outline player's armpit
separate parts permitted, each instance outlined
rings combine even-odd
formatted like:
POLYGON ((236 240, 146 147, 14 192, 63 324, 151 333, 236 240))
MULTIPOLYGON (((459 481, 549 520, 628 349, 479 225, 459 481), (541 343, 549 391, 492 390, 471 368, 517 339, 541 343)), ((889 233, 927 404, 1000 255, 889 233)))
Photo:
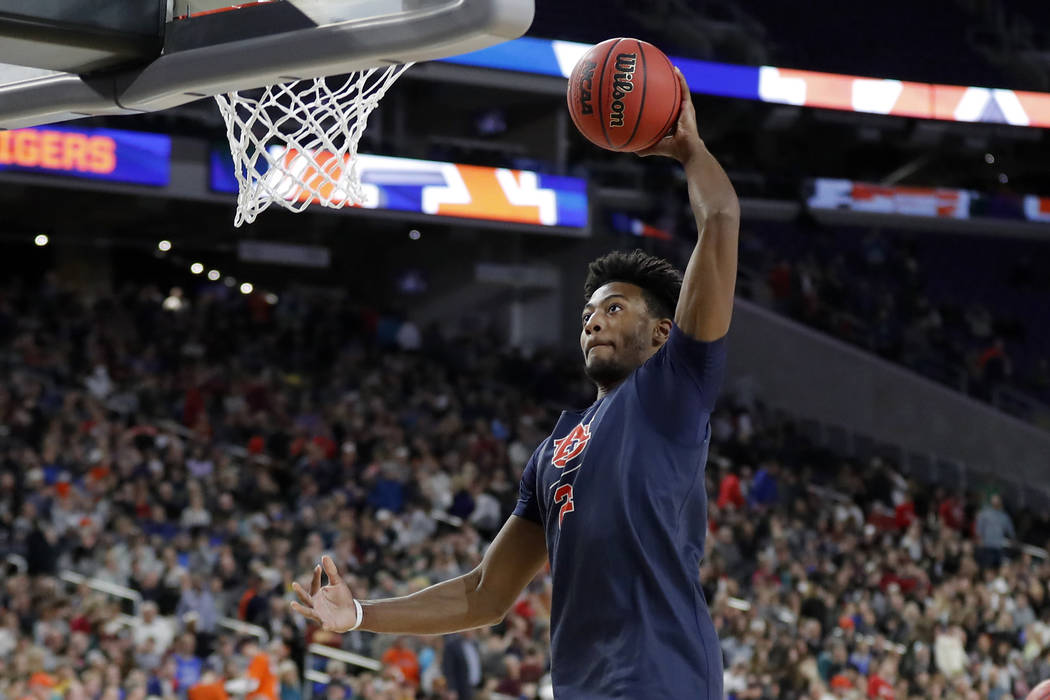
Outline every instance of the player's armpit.
POLYGON ((544 530, 540 525, 524 518, 512 515, 497 535, 471 578, 477 582, 476 588, 467 594, 474 599, 470 606, 484 612, 484 616, 494 624, 502 619, 524 588, 547 562, 547 551, 544 530))

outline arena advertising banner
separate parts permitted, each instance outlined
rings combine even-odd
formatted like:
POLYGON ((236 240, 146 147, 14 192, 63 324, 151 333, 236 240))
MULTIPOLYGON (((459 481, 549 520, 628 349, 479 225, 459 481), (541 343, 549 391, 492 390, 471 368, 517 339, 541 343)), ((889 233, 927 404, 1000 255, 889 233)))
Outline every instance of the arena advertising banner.
POLYGON ((903 186, 886 186, 841 179, 818 178, 811 182, 812 189, 807 199, 808 207, 816 209, 834 209, 881 214, 890 214, 931 218, 957 219, 986 218, 1020 220, 1050 223, 1050 198, 1004 194, 990 194, 958 189, 903 186))
POLYGON ((167 135, 98 128, 75 128, 63 126, 47 126, 0 131, 0 170, 36 172, 62 176, 163 187, 169 183, 170 171, 171 139, 167 135))
MULTIPOLYGON (((393 157, 359 154, 357 161, 365 196, 362 208, 377 209, 555 227, 586 228, 588 219, 588 204, 585 179, 543 174, 530 171, 467 165, 393 157)), ((272 146, 269 154, 305 182, 323 187, 318 169, 325 160, 325 154, 291 151, 272 146)), ((229 152, 216 148, 211 153, 211 186, 214 191, 236 193, 238 189, 229 152)), ((310 196, 289 180, 275 176, 272 186, 288 199, 301 201, 310 196)))
POLYGON ((1042 197, 1031 195, 1024 197, 1024 206, 1025 218, 1031 221, 1045 222, 1050 223, 1050 197, 1042 197))
MULTIPOLYGON (((1042 127, 1050 127, 1050 93, 899 81, 766 66, 742 66, 671 56, 672 62, 682 70, 693 92, 774 103, 915 118, 1042 127)), ((439 60, 450 63, 568 78, 576 62, 592 46, 582 43, 524 37, 482 50, 439 60)))

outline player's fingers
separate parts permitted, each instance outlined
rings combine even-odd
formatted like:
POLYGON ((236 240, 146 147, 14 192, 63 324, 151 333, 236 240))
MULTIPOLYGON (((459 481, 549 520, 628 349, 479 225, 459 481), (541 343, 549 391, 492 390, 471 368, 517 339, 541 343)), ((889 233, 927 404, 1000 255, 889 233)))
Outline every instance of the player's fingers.
POLYGON ((293 590, 302 603, 307 606, 312 606, 313 603, 312 598, 312 594, 308 594, 298 582, 293 582, 293 590))
POLYGON ((310 592, 311 595, 315 595, 320 588, 321 580, 321 565, 316 565, 313 571, 310 592))
POLYGON ((319 615, 313 610, 293 601, 290 604, 291 609, 305 617, 314 621, 322 625, 323 623, 319 615))
POLYGON ((681 87, 682 95, 680 112, 678 121, 680 122, 691 119, 695 124, 695 110, 692 102, 690 89, 683 73, 677 67, 675 68, 681 87))
POLYGON ((690 99, 686 97, 691 95, 691 91, 687 81, 684 75, 678 67, 675 67, 675 71, 680 84, 682 89, 683 101, 690 99))
POLYGON ((324 555, 321 562, 330 584, 342 583, 342 579, 334 562, 330 556, 324 555))

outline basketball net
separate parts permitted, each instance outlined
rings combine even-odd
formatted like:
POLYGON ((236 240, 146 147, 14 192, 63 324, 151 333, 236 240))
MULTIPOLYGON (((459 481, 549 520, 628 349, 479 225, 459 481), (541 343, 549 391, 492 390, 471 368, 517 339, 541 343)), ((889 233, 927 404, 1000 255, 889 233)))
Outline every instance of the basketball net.
POLYGON ((394 81, 409 67, 411 63, 353 72, 344 78, 318 78, 279 84, 261 89, 216 95, 216 100, 226 125, 239 191, 234 226, 253 222, 259 213, 275 203, 294 212, 300 212, 314 202, 332 208, 360 205, 365 202, 356 160, 358 145, 370 115, 394 81))

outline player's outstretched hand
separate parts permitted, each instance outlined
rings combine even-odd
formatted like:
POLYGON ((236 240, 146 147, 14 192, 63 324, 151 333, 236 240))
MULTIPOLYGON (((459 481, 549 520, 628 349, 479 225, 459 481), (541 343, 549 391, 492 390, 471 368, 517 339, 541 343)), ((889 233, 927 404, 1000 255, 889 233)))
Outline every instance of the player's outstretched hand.
POLYGON ((680 70, 676 66, 675 73, 680 83, 682 92, 682 100, 680 112, 674 130, 650 148, 636 152, 641 157, 657 155, 673 158, 684 164, 690 159, 692 155, 704 149, 703 143, 699 135, 695 111, 692 103, 690 90, 687 82, 680 70))
POLYGON ((301 602, 292 602, 291 607, 294 611, 319 624, 325 631, 339 633, 349 630, 357 624, 356 609, 353 596, 348 586, 342 579, 333 560, 328 555, 322 556, 321 565, 315 566, 309 594, 298 582, 293 583, 293 589, 301 602), (329 582, 327 586, 321 587, 321 578, 322 566, 329 582))

